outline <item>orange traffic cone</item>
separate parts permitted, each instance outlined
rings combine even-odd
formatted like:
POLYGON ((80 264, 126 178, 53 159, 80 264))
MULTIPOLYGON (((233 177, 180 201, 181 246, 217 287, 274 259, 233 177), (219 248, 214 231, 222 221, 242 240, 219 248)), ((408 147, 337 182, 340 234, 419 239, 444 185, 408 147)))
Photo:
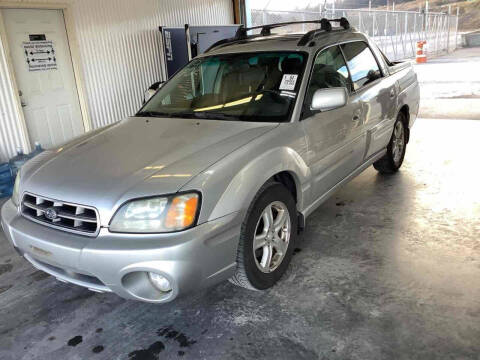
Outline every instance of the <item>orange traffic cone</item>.
POLYGON ((425 63, 427 62, 427 58, 425 53, 424 52, 424 45, 426 45, 426 41, 419 41, 417 42, 416 61, 418 63, 425 63))

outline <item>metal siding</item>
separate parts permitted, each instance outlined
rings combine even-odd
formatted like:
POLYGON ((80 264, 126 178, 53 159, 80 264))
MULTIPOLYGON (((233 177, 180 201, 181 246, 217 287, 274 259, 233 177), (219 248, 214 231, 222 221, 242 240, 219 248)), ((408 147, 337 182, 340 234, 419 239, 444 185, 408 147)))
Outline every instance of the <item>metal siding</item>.
MULTIPOLYGON (((184 26, 185 22, 193 25, 226 24, 233 24, 233 9, 232 0, 70 0, 78 45, 89 112, 94 129, 120 120, 135 113, 141 104, 144 90, 152 83, 163 78, 162 66, 163 56, 161 52, 159 26, 184 26)), ((14 154, 17 147, 21 146, 20 133, 21 129, 19 117, 15 110, 3 49, 0 44, 0 159, 4 160, 14 154)), ((36 1, 40 3, 48 3, 48 1, 36 1)))
POLYGON ((13 93, 11 86, 12 81, 7 70, 7 65, 4 48, 1 38, 0 39, 0 162, 15 154, 16 148, 21 147, 21 133, 20 118, 15 108, 13 93))

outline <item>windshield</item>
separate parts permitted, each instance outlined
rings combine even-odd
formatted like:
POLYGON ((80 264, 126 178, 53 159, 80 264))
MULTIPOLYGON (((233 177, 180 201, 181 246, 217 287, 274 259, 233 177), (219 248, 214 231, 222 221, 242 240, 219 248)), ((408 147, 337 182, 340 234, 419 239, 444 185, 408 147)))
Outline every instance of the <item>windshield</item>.
POLYGON ((228 54, 199 58, 192 61, 161 88, 149 102, 138 112, 136 116, 171 117, 181 117, 205 119, 214 119, 261 122, 288 122, 296 100, 297 92, 301 82, 306 57, 303 53, 283 52, 258 53, 228 54))

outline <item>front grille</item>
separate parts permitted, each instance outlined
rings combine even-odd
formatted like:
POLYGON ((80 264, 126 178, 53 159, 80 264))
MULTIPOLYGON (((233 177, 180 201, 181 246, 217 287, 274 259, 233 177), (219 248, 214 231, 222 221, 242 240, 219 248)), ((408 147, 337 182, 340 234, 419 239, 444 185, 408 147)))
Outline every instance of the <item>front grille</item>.
POLYGON ((26 193, 23 198, 21 211, 24 216, 36 222, 52 227, 67 231, 90 236, 95 236, 99 229, 99 223, 97 211, 92 207, 64 202, 26 193))

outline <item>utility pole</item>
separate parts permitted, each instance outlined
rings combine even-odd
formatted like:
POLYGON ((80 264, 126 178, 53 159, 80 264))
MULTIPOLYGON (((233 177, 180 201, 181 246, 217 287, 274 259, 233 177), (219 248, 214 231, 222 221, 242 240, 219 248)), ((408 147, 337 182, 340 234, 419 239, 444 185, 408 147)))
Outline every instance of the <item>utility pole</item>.
POLYGON ((427 40, 428 26, 428 14, 427 16, 428 10, 428 0, 425 3, 425 12, 424 10, 423 15, 424 21, 423 19, 423 24, 424 30, 423 28, 424 34, 424 40, 427 40))
POLYGON ((451 5, 448 5, 447 22, 447 53, 451 52, 450 51, 450 23, 451 9, 451 5))
POLYGON ((459 7, 457 6, 456 18, 456 22, 455 39, 455 48, 457 47, 458 37, 458 32, 459 16, 459 7))
POLYGON ((428 12, 429 8, 429 4, 428 0, 426 0, 425 7, 425 18, 426 16, 425 23, 425 31, 427 34, 428 30, 429 24, 428 12))

